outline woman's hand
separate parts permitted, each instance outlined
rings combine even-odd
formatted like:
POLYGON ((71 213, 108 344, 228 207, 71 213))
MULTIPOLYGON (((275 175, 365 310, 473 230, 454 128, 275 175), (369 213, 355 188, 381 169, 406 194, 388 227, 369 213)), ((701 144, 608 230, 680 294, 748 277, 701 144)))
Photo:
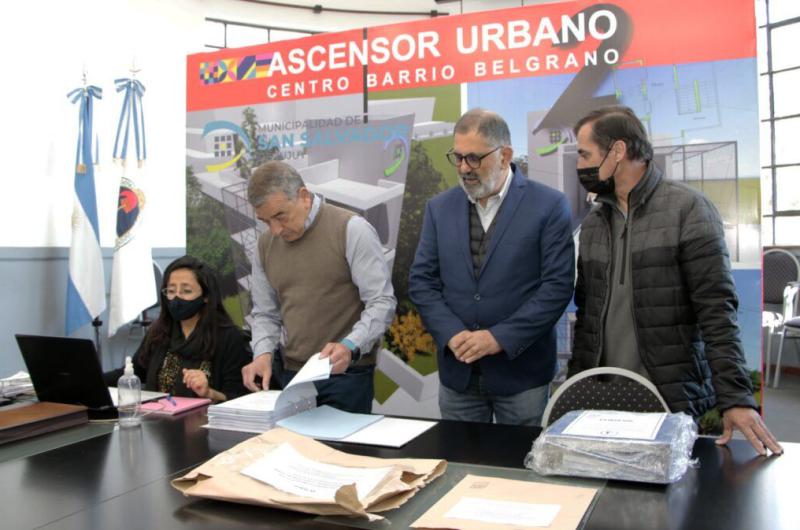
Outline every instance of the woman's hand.
POLYGON ((196 394, 200 397, 207 398, 211 398, 211 388, 210 390, 208 379, 206 375, 202 370, 194 369, 183 369, 183 383, 196 394))

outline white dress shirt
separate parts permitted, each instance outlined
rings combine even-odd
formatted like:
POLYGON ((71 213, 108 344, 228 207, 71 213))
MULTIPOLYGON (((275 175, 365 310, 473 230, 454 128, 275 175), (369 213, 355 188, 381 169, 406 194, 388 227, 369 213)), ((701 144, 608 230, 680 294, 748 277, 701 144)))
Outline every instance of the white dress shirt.
POLYGON ((505 181, 498 194, 488 198, 485 208, 480 202, 467 195, 468 200, 472 203, 475 204, 484 232, 488 231, 506 195, 513 177, 513 173, 510 166, 505 181))

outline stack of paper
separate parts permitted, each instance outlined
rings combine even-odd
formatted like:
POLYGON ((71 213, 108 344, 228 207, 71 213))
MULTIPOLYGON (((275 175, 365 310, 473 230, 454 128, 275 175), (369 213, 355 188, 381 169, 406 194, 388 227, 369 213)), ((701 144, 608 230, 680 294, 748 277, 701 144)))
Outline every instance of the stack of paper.
POLYGON ((676 481, 684 474, 690 463, 692 448, 697 436, 697 428, 692 419, 684 413, 640 413, 616 411, 581 410, 568 412, 545 430, 534 443, 531 451, 526 458, 525 465, 543 475, 553 474, 657 483, 667 483, 676 481))
POLYGON ((208 410, 208 428, 260 433, 273 428, 278 421, 316 407, 316 389, 312 382, 330 377, 331 367, 329 358, 321 359, 318 352, 310 358, 283 391, 269 390, 246 395, 217 405, 210 406, 208 410))
POLYGON ((33 386, 29 374, 21 371, 9 377, 0 379, 0 397, 12 397, 24 393, 33 391, 33 386))
POLYGON ((278 421, 303 411, 311 409, 316 406, 315 394, 307 392, 269 390, 250 394, 218 404, 209 406, 208 411, 208 427, 214 429, 220 429, 259 433, 272 429, 278 421))
POLYGON ((400 447, 433 426, 435 422, 397 418, 385 418, 381 415, 349 413, 326 405, 316 408, 316 392, 313 382, 329 378, 331 369, 329 358, 320 359, 318 352, 308 360, 283 391, 265 391, 248 395, 217 405, 209 406, 207 428, 262 433, 278 425, 299 434, 317 439, 393 447, 400 447))

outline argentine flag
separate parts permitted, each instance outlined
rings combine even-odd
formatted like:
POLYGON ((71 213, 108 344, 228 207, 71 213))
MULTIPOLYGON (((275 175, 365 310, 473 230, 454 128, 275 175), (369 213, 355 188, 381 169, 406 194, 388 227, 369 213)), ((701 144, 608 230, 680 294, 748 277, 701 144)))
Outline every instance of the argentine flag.
POLYGON ((67 283, 65 332, 68 336, 91 321, 106 309, 104 269, 100 244, 92 155, 92 102, 95 97, 99 99, 102 93, 100 88, 92 86, 77 89, 68 95, 74 103, 80 101, 80 113, 74 184, 74 195, 72 221, 72 237, 69 258, 69 274, 67 283))

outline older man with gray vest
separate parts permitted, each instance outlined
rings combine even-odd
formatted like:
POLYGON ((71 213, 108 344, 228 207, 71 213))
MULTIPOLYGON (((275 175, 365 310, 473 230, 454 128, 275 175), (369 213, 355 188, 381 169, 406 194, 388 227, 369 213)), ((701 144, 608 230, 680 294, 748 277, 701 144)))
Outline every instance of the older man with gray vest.
POLYGON ((310 192, 297 171, 286 163, 271 161, 258 167, 252 175, 248 189, 248 197, 257 217, 270 228, 260 236, 252 265, 252 323, 254 360, 242 369, 244 385, 252 391, 260 390, 255 378, 261 376, 263 389, 267 388, 272 374, 284 387, 314 352, 321 352, 321 358, 330 358, 332 377, 316 383, 318 405, 328 404, 342 410, 370 413, 374 394, 373 380, 376 350, 393 317, 396 303, 382 247, 375 229, 363 218, 347 210, 325 203, 323 198, 310 192))

